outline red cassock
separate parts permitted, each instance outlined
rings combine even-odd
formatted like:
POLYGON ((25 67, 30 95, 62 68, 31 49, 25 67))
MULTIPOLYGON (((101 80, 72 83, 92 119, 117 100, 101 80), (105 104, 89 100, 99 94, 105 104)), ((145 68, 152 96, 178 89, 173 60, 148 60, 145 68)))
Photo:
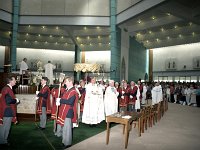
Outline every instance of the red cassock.
POLYGON ((127 105, 129 101, 129 87, 123 88, 125 87, 121 88, 120 88, 119 92, 120 90, 120 95, 125 97, 124 98, 123 100, 120 96, 120 102, 119 106, 122 107, 127 107, 127 105), (123 90, 125 92, 123 95, 123 90))
MULTIPOLYGON (((56 113, 57 109, 56 102, 56 98, 58 98, 58 96, 59 88, 54 88, 51 90, 52 98, 52 104, 51 115, 51 119, 56 119, 56 113)), ((60 97, 61 97, 65 90, 66 89, 62 87, 60 90, 60 97)))
POLYGON ((51 110, 50 97, 50 90, 48 86, 46 84, 40 91, 39 93, 44 94, 47 92, 48 92, 47 98, 43 98, 42 96, 39 97, 37 107, 37 112, 38 114, 42 114, 42 107, 43 103, 46 103, 46 112, 47 114, 51 114, 51 110))
POLYGON ((17 108, 16 104, 11 104, 7 105, 6 102, 5 97, 8 93, 12 99, 15 99, 16 98, 11 88, 7 85, 2 89, 1 94, 2 94, 0 100, 0 125, 4 124, 3 123, 4 112, 6 108, 10 107, 12 109, 13 113, 13 117, 12 122, 16 124, 17 122, 16 111, 17 113, 17 108))
POLYGON ((60 101, 61 105, 60 104, 59 110, 57 122, 59 124, 62 126, 64 126, 64 122, 66 117, 69 118, 71 118, 73 123, 76 123, 77 121, 77 105, 79 97, 77 92, 75 88, 76 87, 72 87, 72 88, 64 92, 62 96, 60 101))
POLYGON ((81 101, 80 106, 80 112, 83 112, 84 104, 86 92, 86 89, 82 87, 79 87, 78 89, 81 95, 80 100, 81 101))
POLYGON ((143 87, 143 85, 141 84, 139 85, 140 95, 140 101, 142 99, 143 87))
POLYGON ((129 92, 132 97, 133 95, 133 98, 130 98, 129 96, 129 104, 133 104, 134 105, 137 98, 136 96, 137 94, 137 90, 138 90, 137 86, 132 87, 134 88, 130 88, 129 92))

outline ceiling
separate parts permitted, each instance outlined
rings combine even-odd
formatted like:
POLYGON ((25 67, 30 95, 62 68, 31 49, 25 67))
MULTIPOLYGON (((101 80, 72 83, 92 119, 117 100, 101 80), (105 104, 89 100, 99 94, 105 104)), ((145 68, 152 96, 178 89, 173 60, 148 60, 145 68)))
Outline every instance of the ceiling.
POLYGON ((120 28, 129 33, 130 36, 135 36, 137 41, 144 44, 145 47, 150 49, 155 48, 176 45, 192 43, 200 42, 200 0, 168 0, 132 18, 120 25, 120 28))
MULTIPOLYGON (((144 46, 149 49, 168 46, 200 42, 200 0, 168 0, 164 2, 135 16, 119 25, 122 30, 128 33, 131 37, 135 37, 138 42, 143 43, 144 46)), ((73 51, 76 43, 81 49, 86 51, 103 50, 110 50, 110 26, 61 26, 33 25, 19 25, 17 39, 17 46, 20 47, 47 49, 51 49, 68 50, 73 51)), ((1 43, 9 43, 10 35, 12 28, 12 24, 0 20, 0 27, 1 43)))

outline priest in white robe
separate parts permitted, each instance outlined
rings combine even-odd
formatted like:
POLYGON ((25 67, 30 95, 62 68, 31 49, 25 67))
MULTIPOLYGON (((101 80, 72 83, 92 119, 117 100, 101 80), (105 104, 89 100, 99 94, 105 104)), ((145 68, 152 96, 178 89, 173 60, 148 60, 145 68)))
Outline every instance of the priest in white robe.
POLYGON ((109 82, 109 86, 106 88, 105 95, 104 99, 105 111, 106 116, 108 116, 117 112, 118 112, 118 98, 117 98, 119 94, 114 86, 114 80, 110 80, 109 82))
POLYGON ((90 83, 86 86, 86 92, 84 106, 82 120, 83 123, 93 125, 97 124, 104 120, 105 120, 104 104, 103 99, 103 92, 101 87, 97 86, 95 78, 92 78, 90 83))
MULTIPOLYGON (((19 63, 20 67, 20 71, 19 74, 22 75, 22 72, 23 70, 27 70, 28 68, 28 66, 26 62, 27 62, 27 58, 25 58, 19 63)), ((24 72, 23 72, 24 75, 26 73, 24 72)))
POLYGON ((161 84, 160 86, 158 82, 157 84, 156 82, 155 87, 154 86, 151 92, 152 94, 152 105, 159 103, 161 100, 162 102, 162 89, 161 84))
POLYGON ((55 65, 51 64, 51 61, 48 61, 48 63, 44 65, 45 71, 45 78, 46 76, 49 80, 49 85, 52 85, 53 83, 53 70, 57 67, 55 65))
POLYGON ((135 108, 136 112, 140 109, 141 105, 140 104, 140 90, 138 85, 134 85, 137 86, 138 90, 137 88, 137 93, 136 97, 137 97, 135 104, 135 108))

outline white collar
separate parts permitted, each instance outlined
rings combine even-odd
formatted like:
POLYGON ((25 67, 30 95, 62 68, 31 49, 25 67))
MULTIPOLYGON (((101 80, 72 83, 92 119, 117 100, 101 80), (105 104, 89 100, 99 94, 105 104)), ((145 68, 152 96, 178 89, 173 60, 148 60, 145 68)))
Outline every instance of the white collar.
POLYGON ((12 86, 10 84, 6 84, 11 88, 12 90, 12 86))
POLYGON ((70 90, 72 88, 74 87, 72 86, 66 89, 70 90))

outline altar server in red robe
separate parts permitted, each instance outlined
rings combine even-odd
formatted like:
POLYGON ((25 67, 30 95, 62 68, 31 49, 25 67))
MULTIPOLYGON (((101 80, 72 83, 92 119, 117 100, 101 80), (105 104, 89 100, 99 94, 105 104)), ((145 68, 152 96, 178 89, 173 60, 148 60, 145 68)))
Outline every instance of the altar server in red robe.
POLYGON ((130 94, 128 106, 128 111, 135 111, 135 102, 137 98, 136 95, 137 97, 137 93, 138 87, 136 86, 134 81, 131 81, 130 86, 129 92, 130 94))
POLYGON ((120 111, 127 111, 127 107, 129 100, 129 94, 130 96, 129 92, 129 88, 126 80, 125 82, 124 80, 122 88, 120 92, 121 97, 120 100, 120 111))
POLYGON ((72 123, 76 123, 77 121, 77 108, 76 108, 79 97, 77 92, 74 86, 73 85, 74 80, 73 77, 65 77, 64 82, 65 86, 66 84, 67 89, 63 94, 61 98, 57 98, 56 101, 56 105, 59 106, 59 111, 57 123, 61 125, 63 127, 62 130, 62 143, 63 143, 65 148, 67 148, 71 146, 72 142, 72 123))
POLYGON ((15 96, 13 92, 12 88, 16 83, 16 81, 14 77, 9 77, 6 79, 7 85, 2 89, 1 94, 2 94, 0 100, 0 145, 6 146, 10 145, 9 144, 7 140, 8 136, 10 131, 11 125, 12 122, 16 124, 17 123, 16 112, 16 104, 20 102, 19 101, 15 96))
POLYGON ((42 87, 41 90, 36 92, 37 98, 38 99, 37 112, 40 116, 40 123, 39 128, 42 130, 46 128, 46 126, 47 114, 51 114, 51 110, 50 97, 50 90, 48 86, 45 84, 48 82, 48 78, 46 77, 42 77, 41 84, 42 87))
MULTIPOLYGON (((52 104, 51 115, 51 119, 55 120, 56 118, 57 107, 56 106, 56 98, 60 98, 58 97, 59 90, 59 86, 58 88, 56 87, 55 87, 51 90, 52 98, 52 104)), ((62 96, 65 90, 65 86, 64 88, 63 84, 60 90, 60 97, 62 96)))

